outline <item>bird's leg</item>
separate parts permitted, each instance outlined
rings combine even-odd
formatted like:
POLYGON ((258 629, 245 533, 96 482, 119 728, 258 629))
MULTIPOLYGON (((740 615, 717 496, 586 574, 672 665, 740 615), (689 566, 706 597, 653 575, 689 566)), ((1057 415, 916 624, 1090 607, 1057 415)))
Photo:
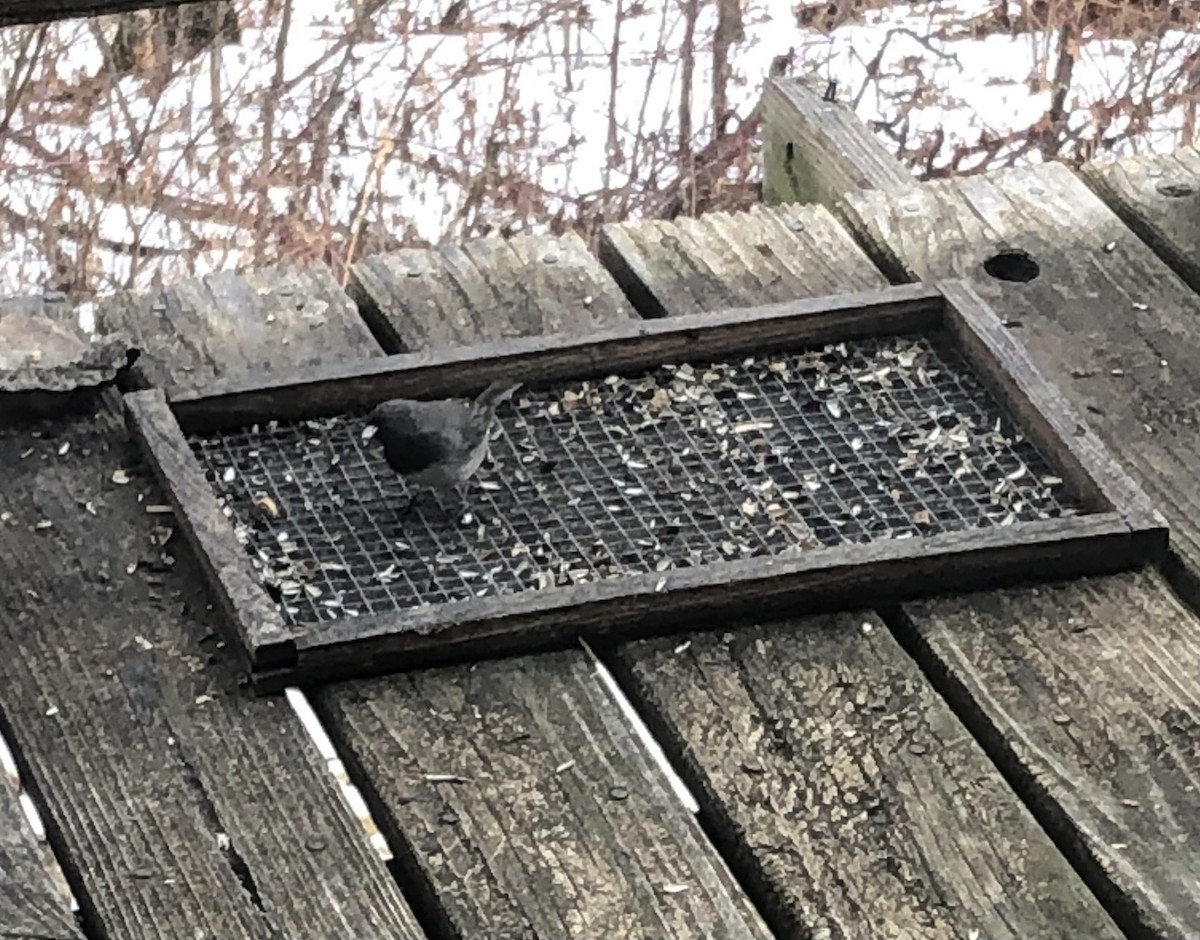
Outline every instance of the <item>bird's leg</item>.
POLYGON ((408 490, 408 501, 404 508, 400 511, 399 518, 406 519, 417 504, 420 496, 420 489, 413 487, 408 490))
POLYGON ((454 519, 457 523, 461 521, 462 496, 458 486, 443 485, 437 491, 439 509, 445 517, 454 519))

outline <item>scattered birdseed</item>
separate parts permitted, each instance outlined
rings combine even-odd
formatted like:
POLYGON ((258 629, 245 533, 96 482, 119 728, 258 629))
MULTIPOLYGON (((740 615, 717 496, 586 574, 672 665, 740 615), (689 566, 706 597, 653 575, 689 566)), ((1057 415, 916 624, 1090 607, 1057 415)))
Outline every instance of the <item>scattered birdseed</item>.
MULTIPOLYGON (((1011 525, 1076 513, 1055 470, 1016 429, 950 346, 938 337, 902 336, 833 344, 800 352, 722 362, 672 364, 637 374, 530 388, 500 407, 489 458, 461 495, 409 491, 389 469, 361 414, 279 423, 188 438, 252 565, 290 623, 308 623, 660 573, 653 585, 665 590, 667 571, 729 561, 770 558, 787 551, 1011 525)), ((113 482, 129 482, 122 470, 113 482)))

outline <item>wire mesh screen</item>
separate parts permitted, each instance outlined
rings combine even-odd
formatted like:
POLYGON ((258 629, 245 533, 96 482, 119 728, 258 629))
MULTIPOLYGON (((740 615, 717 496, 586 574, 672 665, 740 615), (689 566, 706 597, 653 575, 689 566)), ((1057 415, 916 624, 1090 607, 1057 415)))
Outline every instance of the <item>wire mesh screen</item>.
POLYGON ((1080 511, 1044 457, 1010 422, 951 345, 936 335, 876 338, 729 362, 668 365, 643 374, 521 390, 498 410, 488 460, 459 495, 420 489, 413 494, 387 465, 363 415, 269 424, 189 438, 262 579, 292 624, 332 619, 775 554, 787 549, 904 538, 1076 514, 1080 511))

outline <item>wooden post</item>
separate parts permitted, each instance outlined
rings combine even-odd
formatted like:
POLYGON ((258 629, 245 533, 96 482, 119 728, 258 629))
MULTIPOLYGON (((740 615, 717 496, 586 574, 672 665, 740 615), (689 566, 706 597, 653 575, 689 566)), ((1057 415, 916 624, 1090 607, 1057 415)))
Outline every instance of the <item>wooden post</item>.
POLYGON ((846 193, 862 188, 875 189, 894 194, 904 192, 916 182, 847 104, 828 100, 805 79, 777 78, 767 80, 762 100, 764 159, 763 201, 769 205, 792 202, 822 204, 830 207, 846 193))

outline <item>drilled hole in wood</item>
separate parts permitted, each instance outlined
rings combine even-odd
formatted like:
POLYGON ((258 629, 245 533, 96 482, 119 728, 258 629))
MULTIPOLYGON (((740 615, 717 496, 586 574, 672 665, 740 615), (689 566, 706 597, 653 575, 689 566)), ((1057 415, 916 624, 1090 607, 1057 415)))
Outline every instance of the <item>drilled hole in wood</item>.
POLYGON ((990 276, 999 280, 1022 283, 1031 281, 1040 275, 1040 266, 1027 252, 1017 249, 999 252, 984 260, 984 271, 990 276))

